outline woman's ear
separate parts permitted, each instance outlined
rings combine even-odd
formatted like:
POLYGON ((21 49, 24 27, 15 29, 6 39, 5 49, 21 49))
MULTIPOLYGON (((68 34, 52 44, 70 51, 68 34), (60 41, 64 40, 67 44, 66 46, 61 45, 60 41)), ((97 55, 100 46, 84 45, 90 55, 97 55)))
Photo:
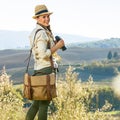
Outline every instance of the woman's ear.
POLYGON ((34 19, 38 20, 40 16, 38 16, 34 19))
POLYGON ((34 18, 37 20, 38 20, 38 17, 34 18))

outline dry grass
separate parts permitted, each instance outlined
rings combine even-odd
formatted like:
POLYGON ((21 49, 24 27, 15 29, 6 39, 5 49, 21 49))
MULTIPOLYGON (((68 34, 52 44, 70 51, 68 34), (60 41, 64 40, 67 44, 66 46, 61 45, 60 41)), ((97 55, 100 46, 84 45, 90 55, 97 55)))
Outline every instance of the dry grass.
MULTIPOLYGON (((94 84, 92 77, 89 77, 88 81, 85 85, 81 84, 80 80, 78 80, 78 74, 73 72, 74 70, 74 68, 70 67, 66 70, 66 77, 64 78, 59 78, 57 86, 58 90, 58 97, 53 100, 56 109, 53 113, 53 111, 50 111, 49 115, 48 120, 117 120, 117 117, 116 119, 111 116, 110 114, 106 114, 104 111, 104 110, 109 108, 110 106, 110 104, 106 102, 106 105, 100 110, 96 110, 95 112, 91 112, 91 109, 89 105, 91 100, 95 95, 97 93, 93 86, 94 84)), ((23 104, 22 97, 19 93, 20 92, 16 92, 15 89, 11 88, 11 90, 7 90, 2 92, 4 93, 0 95, 0 114, 1 112, 0 120, 23 120, 25 119, 25 115, 27 111, 27 108, 26 110, 22 108, 23 104)), ((19 88, 17 87, 16 87, 17 89, 19 88)))

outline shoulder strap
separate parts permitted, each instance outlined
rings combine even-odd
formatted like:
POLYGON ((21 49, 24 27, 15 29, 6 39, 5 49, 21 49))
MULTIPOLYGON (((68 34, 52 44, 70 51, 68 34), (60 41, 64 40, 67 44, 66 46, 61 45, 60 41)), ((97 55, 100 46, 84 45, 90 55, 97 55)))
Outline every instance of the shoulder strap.
POLYGON ((35 33, 32 46, 30 50, 30 52, 29 57, 25 60, 28 60, 26 71, 27 74, 29 66, 29 65, 32 52, 32 48, 34 47, 34 43, 36 35, 40 30, 41 30, 43 29, 38 29, 35 33))
MULTIPOLYGON (((32 48, 34 47, 34 43, 37 32, 38 32, 43 29, 38 29, 35 33, 33 43, 31 48, 30 51, 29 57, 27 58, 28 60, 26 71, 27 74, 28 72, 28 70, 31 56, 32 52, 32 48)), ((53 59, 51 54, 50 58, 51 66, 54 71, 53 59)), ((50 41, 48 41, 47 48, 50 49, 50 41)))

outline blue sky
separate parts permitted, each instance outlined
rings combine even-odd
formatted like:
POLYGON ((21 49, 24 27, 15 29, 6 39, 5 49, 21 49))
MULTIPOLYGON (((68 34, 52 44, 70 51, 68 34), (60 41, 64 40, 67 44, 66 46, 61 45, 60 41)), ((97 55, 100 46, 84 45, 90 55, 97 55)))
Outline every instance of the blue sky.
POLYGON ((26 31, 31 31, 35 26, 36 21, 31 17, 34 15, 34 9, 35 5, 40 4, 46 4, 49 10, 53 12, 51 16, 51 22, 50 22, 53 32, 65 33, 72 34, 80 35, 88 37, 107 38, 116 37, 120 37, 120 0, 2 0, 0 4, 0 29, 9 30, 26 31))

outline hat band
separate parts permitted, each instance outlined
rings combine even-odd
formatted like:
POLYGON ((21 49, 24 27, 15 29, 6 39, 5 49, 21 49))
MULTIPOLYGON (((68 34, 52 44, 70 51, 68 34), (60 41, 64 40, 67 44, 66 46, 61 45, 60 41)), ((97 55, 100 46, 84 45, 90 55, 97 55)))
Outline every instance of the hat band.
POLYGON ((38 15, 49 11, 47 10, 43 10, 38 12, 34 15, 38 15))

